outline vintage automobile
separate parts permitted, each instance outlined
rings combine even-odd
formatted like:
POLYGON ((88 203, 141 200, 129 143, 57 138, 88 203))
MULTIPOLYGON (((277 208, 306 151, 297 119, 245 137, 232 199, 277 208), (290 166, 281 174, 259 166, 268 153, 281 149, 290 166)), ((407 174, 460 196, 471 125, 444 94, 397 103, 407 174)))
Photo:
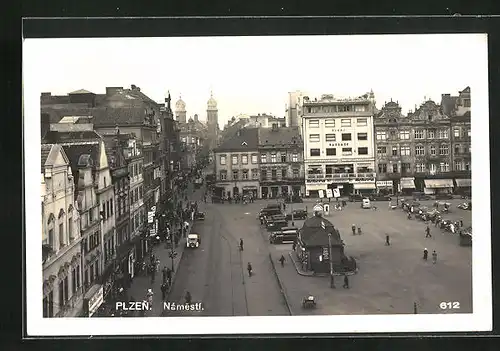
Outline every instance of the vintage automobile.
POLYGON ((195 219, 198 220, 205 220, 205 213, 203 212, 196 212, 195 219))
POLYGON ((440 200, 453 199, 453 195, 449 193, 439 193, 435 195, 435 199, 438 200, 440 200))
POLYGON ((186 247, 189 248, 198 248, 201 244, 201 240, 200 235, 192 233, 188 235, 186 243, 186 247))
POLYGON ((457 208, 465 210, 471 210, 472 208, 471 202, 463 202, 465 203, 460 203, 462 204, 457 205, 457 208))
POLYGON ((309 295, 309 296, 304 297, 302 302, 302 306, 304 309, 311 308, 315 308, 316 306, 316 301, 314 296, 313 295, 309 295))
POLYGON ((278 219, 276 220, 270 220, 266 223, 266 227, 267 231, 276 231, 288 226, 288 221, 284 219, 278 219))
POLYGON ((465 190, 467 191, 463 191, 461 194, 461 198, 464 199, 469 199, 473 196, 472 195, 470 190, 465 190))
POLYGON ((426 221, 426 215, 428 211, 428 207, 424 206, 419 206, 415 214, 416 218, 426 221))
POLYGON ((372 201, 391 201, 392 197, 390 195, 378 194, 373 194, 369 196, 369 199, 372 201))
POLYGON ((459 242, 460 246, 472 246, 472 227, 467 227, 469 228, 462 229, 460 232, 459 238, 459 242))
POLYGON ((292 210, 292 212, 286 215, 286 219, 288 220, 292 220, 292 213, 293 213, 293 219, 296 220, 302 220, 307 219, 307 211, 304 209, 295 209, 297 210, 292 210))
POLYGON ((296 195, 294 196, 288 196, 285 198, 285 202, 288 203, 303 203, 303 199, 300 196, 296 195))
POLYGON ((362 209, 370 209, 371 207, 371 203, 370 199, 366 198, 365 197, 362 201, 361 206, 362 209))
POLYGON ((294 227, 284 227, 280 229, 282 230, 275 231, 270 234, 269 239, 270 243, 273 244, 277 244, 292 243, 296 241, 298 236, 298 228, 294 227))
POLYGON ((363 195, 359 194, 350 194, 349 197, 349 201, 352 202, 361 202, 365 197, 363 195))
POLYGON ((451 203, 439 201, 435 201, 437 202, 434 202, 433 207, 441 212, 449 212, 451 207, 451 203))
POLYGON ((262 208, 258 215, 258 219, 261 219, 275 215, 281 215, 282 213, 282 212, 280 208, 264 208, 263 210, 262 208))
POLYGON ((419 201, 426 200, 431 200, 431 196, 422 192, 413 192, 412 195, 413 200, 419 201))

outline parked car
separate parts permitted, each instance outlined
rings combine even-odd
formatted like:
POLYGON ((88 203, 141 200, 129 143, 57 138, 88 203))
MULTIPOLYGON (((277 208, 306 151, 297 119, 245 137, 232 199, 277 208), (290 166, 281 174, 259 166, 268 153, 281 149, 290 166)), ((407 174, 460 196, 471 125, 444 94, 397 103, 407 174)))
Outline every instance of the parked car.
POLYGON ((467 227, 469 228, 462 229, 460 232, 459 238, 459 242, 460 246, 472 246, 472 227, 467 227))
POLYGON ((349 201, 352 202, 361 202, 365 197, 363 195, 359 194, 350 194, 349 197, 349 201))
POLYGON ((302 220, 307 219, 307 211, 304 209, 299 209, 291 211, 293 212, 291 213, 290 213, 286 215, 286 219, 288 220, 292 220, 292 213, 293 213, 293 219, 302 220))
POLYGON ((363 198, 362 201, 361 208, 365 209, 369 209, 371 208, 371 204, 370 199, 366 198, 363 198))
POLYGON ((457 205, 457 208, 465 210, 471 210, 472 206, 471 202, 463 202, 465 203, 460 203, 462 204, 457 205))
POLYGON ((276 231, 288 226, 288 221, 283 219, 279 219, 281 220, 272 220, 268 221, 266 225, 266 229, 269 231, 276 231))
POLYGON ((201 242, 200 235, 192 233, 193 234, 189 234, 187 238, 186 245, 189 248, 198 248, 201 244, 201 242))
POLYGON ((413 192, 412 195, 413 200, 419 201, 426 200, 431 200, 431 196, 422 192, 413 192))
POLYGON ((452 194, 448 193, 439 193, 435 195, 435 199, 437 200, 452 199, 453 199, 453 198, 452 194))
POLYGON ((373 194, 369 196, 369 199, 372 201, 391 201, 392 197, 390 195, 378 194, 373 194))
POLYGON ((274 215, 278 215, 282 214, 282 212, 280 208, 264 208, 259 212, 258 219, 265 218, 274 215))
POLYGON ((283 227, 281 230, 272 232, 269 237, 269 240, 271 244, 275 244, 292 243, 296 241, 298 236, 298 228, 294 227, 283 227))
POLYGON ((299 196, 298 195, 291 197, 286 197, 285 200, 286 203, 303 203, 303 199, 299 196))
POLYGON ((461 198, 464 199, 470 199, 472 196, 471 191, 465 190, 467 191, 463 191, 461 194, 461 198))
POLYGON ((195 219, 198 220, 205 220, 205 213, 203 212, 196 212, 196 216, 195 219))

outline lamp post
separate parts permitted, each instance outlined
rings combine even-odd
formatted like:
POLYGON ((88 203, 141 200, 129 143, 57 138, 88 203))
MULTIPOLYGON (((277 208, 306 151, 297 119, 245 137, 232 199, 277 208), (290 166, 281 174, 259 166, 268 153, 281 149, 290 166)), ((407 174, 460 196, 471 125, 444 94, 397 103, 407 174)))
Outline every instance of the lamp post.
POLYGON ((328 247, 329 252, 329 256, 330 272, 330 286, 331 288, 335 288, 333 270, 333 263, 331 249, 331 233, 328 233, 328 237, 329 249, 328 247))

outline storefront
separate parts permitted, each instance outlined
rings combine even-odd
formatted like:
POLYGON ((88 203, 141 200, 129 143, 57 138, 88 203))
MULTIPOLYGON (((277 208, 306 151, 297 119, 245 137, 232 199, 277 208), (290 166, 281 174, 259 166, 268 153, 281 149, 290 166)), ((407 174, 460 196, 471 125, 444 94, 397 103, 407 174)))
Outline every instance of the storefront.
POLYGON ((451 179, 425 179, 424 182, 425 188, 424 190, 426 194, 433 194, 450 193, 452 192, 454 187, 453 180, 451 179))
POLYGON ((258 190, 257 186, 243 186, 242 191, 244 196, 245 195, 251 195, 255 200, 258 196, 258 190))
POLYGON ((394 193, 394 184, 393 180, 387 180, 385 181, 376 181, 376 185, 378 193, 386 195, 393 195, 394 193))
POLYGON ((415 182, 415 178, 413 177, 402 177, 404 178, 400 178, 400 185, 398 190, 402 193, 406 195, 409 195, 416 190, 415 182))
POLYGON ((102 285, 98 284, 94 284, 87 292, 84 296, 83 306, 84 312, 86 317, 92 317, 97 311, 104 301, 104 290, 102 285))
POLYGON ((357 194, 370 194, 376 191, 376 183, 374 182, 365 182, 363 183, 353 183, 354 193, 357 194))
POLYGON ((471 191, 472 184, 471 179, 462 179, 456 178, 455 181, 456 185, 455 192, 459 194, 470 193, 471 191))
POLYGON ((323 190, 325 193, 328 185, 324 183, 321 184, 306 184, 306 197, 317 198, 319 198, 319 190, 323 190))

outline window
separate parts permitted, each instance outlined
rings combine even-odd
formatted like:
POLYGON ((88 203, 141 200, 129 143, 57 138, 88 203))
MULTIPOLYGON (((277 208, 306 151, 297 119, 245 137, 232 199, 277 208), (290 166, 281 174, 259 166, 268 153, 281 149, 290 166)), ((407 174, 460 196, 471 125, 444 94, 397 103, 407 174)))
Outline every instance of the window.
POLYGON ((64 231, 64 227, 63 223, 60 223, 59 226, 59 241, 60 247, 63 247, 65 244, 64 231))
POLYGON ((325 128, 334 128, 335 126, 335 119, 331 118, 327 118, 329 119, 325 119, 325 128))
POLYGON ((463 100, 464 104, 464 107, 471 107, 471 103, 470 99, 465 99, 463 100))
POLYGON ((342 155, 345 156, 351 156, 352 154, 352 148, 342 148, 342 155))
POLYGON ((338 106, 338 112, 348 112, 352 111, 352 106, 350 105, 340 105, 342 106, 338 106))
POLYGON ((409 156, 410 154, 410 146, 401 146, 400 148, 400 152, 401 156, 409 156))
POLYGON ((53 295, 53 291, 50 291, 47 295, 43 300, 43 317, 53 317, 54 315, 54 311, 53 307, 54 307, 53 295))
POLYGON ((76 268, 73 268, 72 271, 71 279, 72 283, 72 293, 73 295, 76 293, 78 286, 77 288, 77 283, 76 278, 77 272, 76 268))
POLYGON ((220 165, 226 165, 226 157, 225 155, 221 155, 220 158, 220 165))
POLYGON ((448 155, 449 153, 448 145, 446 144, 442 144, 441 146, 440 144, 439 150, 439 154, 442 155, 448 155))
POLYGON ((267 163, 267 155, 265 154, 261 154, 261 163, 267 163))
POLYGON ((282 169, 281 171, 281 175, 282 179, 286 178, 287 176, 287 169, 282 169))
POLYGON ((426 168, 424 163, 416 163, 415 166, 415 171, 419 173, 425 172, 426 168))
POLYGON ((430 148, 430 155, 434 156, 435 154, 436 156, 436 147, 433 145, 431 145, 430 148))
POLYGON ((368 147, 359 147, 358 150, 358 154, 361 155, 368 155, 368 147))
POLYGON ((415 147, 415 155, 420 156, 426 155, 425 154, 425 150, 423 146, 422 145, 418 145, 416 146, 415 147))
POLYGON ((253 155, 252 154, 251 159, 252 164, 257 164, 258 162, 258 155, 253 155))
POLYGON ((233 180, 238 180, 239 172, 238 170, 233 170, 232 173, 233 180))
POLYGON ((399 138, 403 140, 409 140, 410 138, 410 132, 408 131, 400 131, 399 134, 399 138))
POLYGON ((258 169, 252 169, 252 179, 258 179, 258 169))
POLYGON ((465 169, 466 171, 470 171, 470 162, 468 161, 466 162, 465 163, 465 169))
POLYGON ((287 162, 287 157, 286 153, 281 153, 280 158, 281 156, 281 162, 283 163, 287 162))
POLYGON ((367 118, 357 118, 357 126, 367 126, 367 118))
POLYGON ((238 157, 237 155, 233 155, 232 158, 232 165, 234 165, 238 164, 238 157))
POLYGON ((461 137, 460 136, 460 129, 456 128, 455 127, 453 134, 454 132, 454 137, 457 138, 461 137))
POLYGON ((220 171, 220 180, 226 180, 227 178, 227 171, 223 170, 225 171, 220 171))
POLYGON ((298 162, 298 153, 293 153, 292 156, 292 162, 298 162))
POLYGON ((309 127, 312 128, 319 128, 319 120, 309 120, 309 127))
POLYGON ((366 133, 358 133, 357 135, 357 139, 360 140, 367 140, 368 138, 368 134, 366 133))
POLYGON ((431 129, 427 131, 427 138, 430 139, 434 139, 435 137, 435 130, 433 129, 431 129))
POLYGON ((341 119, 341 127, 351 127, 351 119, 341 119))
POLYGON ((336 154, 336 148, 327 148, 326 151, 326 155, 329 156, 335 156, 336 154))
POLYGON ((461 152, 461 145, 455 145, 454 148, 454 153, 456 154, 460 154, 461 152))
POLYGON ((107 180, 105 176, 103 180, 104 180, 104 188, 108 187, 107 186, 107 180))
POLYGON ((471 137, 471 129, 467 129, 467 136, 470 137, 471 137))
POLYGON ((107 201, 106 204, 106 208, 107 212, 106 210, 107 217, 108 219, 111 215, 111 210, 110 201, 107 201))
POLYGON ((441 139, 447 139, 448 137, 448 130, 446 129, 440 129, 438 135, 440 140, 441 139))
POLYGON ((242 179, 245 180, 249 179, 248 176, 248 170, 246 169, 244 170, 242 170, 242 179))
POLYGON ((379 140, 386 140, 387 138, 386 132, 384 131, 377 131, 376 134, 376 139, 379 140))
POLYGON ((276 180, 277 178, 277 170, 273 169, 271 172, 271 178, 272 180, 276 180))
POLYGON ((349 141, 353 140, 351 138, 351 136, 352 138, 351 133, 342 133, 342 141, 349 141))
POLYGON ((248 164, 248 155, 243 155, 242 154, 241 159, 242 164, 248 164))
POLYGON ((387 164, 383 163, 379 164, 378 165, 378 169, 379 173, 387 173, 387 164))
POLYGON ((293 173, 293 178, 299 178, 299 169, 294 168, 292 171, 293 173))
POLYGON ((73 241, 75 237, 73 231, 73 219, 72 217, 68 217, 68 232, 70 241, 73 241))
POLYGON ((272 163, 276 163, 277 161, 277 155, 273 153, 272 155, 271 153, 271 161, 272 163))
POLYGON ((398 147, 396 146, 392 146, 392 150, 391 155, 393 156, 397 156, 398 154, 398 147))
POLYGON ((365 105, 355 105, 354 108, 355 106, 355 111, 358 112, 365 112, 367 110, 367 106, 365 105))
POLYGON ((310 142, 319 142, 320 140, 320 135, 318 134, 310 134, 309 137, 310 142))
POLYGON ((414 138, 417 139, 422 139, 424 138, 424 134, 423 130, 415 130, 414 134, 414 138))
POLYGON ((463 170, 462 167, 462 162, 460 161, 455 161, 454 164, 454 170, 459 171, 463 170))
POLYGON ((386 155, 387 151, 387 150, 386 146, 378 146, 377 149, 377 154, 380 155, 386 155))
POLYGON ((401 166, 401 173, 405 173, 410 172, 411 168, 409 163, 402 163, 401 166))
POLYGON ((440 165, 440 171, 443 172, 449 172, 449 163, 447 162, 441 162, 440 165))
POLYGON ((392 173, 398 173, 398 164, 392 164, 392 173))
POLYGON ((261 170, 261 180, 266 180, 267 178, 267 170, 261 170))
POLYGON ((138 198, 141 199, 143 198, 143 187, 142 185, 137 188, 138 190, 138 198))
POLYGON ((329 142, 335 142, 336 140, 336 134, 326 134, 326 141, 329 142))
POLYGON ((320 156, 320 149, 314 148, 316 149, 310 149, 310 156, 320 156))

